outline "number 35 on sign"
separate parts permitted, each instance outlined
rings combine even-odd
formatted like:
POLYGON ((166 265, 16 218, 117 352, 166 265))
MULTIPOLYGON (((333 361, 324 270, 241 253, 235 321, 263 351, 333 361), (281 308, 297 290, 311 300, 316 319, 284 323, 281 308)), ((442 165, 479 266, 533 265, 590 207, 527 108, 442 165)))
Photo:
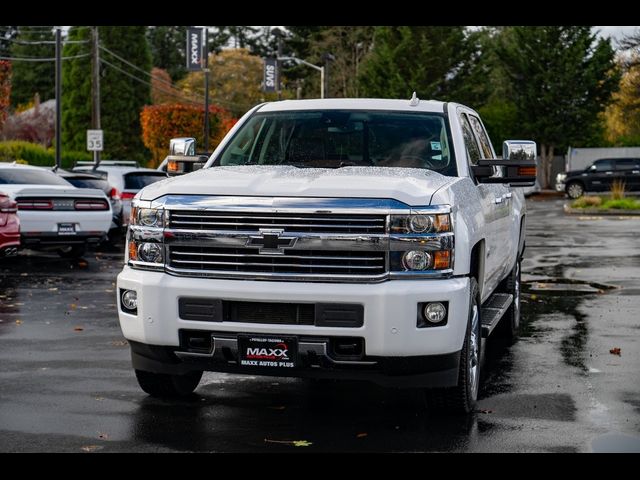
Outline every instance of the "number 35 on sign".
POLYGON ((103 130, 87 130, 87 151, 103 151, 103 130))

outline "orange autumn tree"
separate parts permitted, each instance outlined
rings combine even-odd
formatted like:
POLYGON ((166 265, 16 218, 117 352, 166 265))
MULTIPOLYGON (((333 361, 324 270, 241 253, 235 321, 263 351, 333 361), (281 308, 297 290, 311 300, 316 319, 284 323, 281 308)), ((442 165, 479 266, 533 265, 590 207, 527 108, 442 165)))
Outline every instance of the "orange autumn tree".
POLYGON ((8 61, 0 60, 0 129, 1 129, 7 116, 10 103, 11 83, 11 63, 8 61))
MULTIPOLYGON (((204 145, 203 129, 204 115, 204 107, 177 103, 156 105, 145 106, 141 112, 142 135, 143 143, 152 152, 152 159, 149 163, 150 166, 156 166, 168 155, 169 139, 177 137, 195 137, 200 150, 204 145)), ((212 104, 209 108, 209 121, 210 125, 209 138, 209 144, 210 152, 214 149, 237 120, 233 118, 230 111, 212 104)))

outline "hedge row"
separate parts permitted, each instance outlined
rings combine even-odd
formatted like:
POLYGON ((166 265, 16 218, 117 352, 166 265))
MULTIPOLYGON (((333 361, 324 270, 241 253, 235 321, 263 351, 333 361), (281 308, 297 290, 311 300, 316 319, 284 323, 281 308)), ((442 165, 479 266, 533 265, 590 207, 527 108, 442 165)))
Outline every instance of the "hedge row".
MULTIPOLYGON (((7 162, 20 161, 20 163, 26 162, 31 165, 51 167, 55 165, 55 152, 52 147, 48 149, 38 144, 22 141, 2 141, 0 144, 0 161, 7 162)), ((91 161, 93 157, 89 152, 81 152, 63 151, 61 156, 62 168, 72 168, 77 161, 91 161)))

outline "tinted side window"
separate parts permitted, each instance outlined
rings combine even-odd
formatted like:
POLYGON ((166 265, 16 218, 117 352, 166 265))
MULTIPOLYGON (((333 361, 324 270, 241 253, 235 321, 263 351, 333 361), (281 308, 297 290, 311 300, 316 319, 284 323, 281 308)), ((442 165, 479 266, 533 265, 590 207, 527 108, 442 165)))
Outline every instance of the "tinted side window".
POLYGON ((608 171, 613 170, 613 162, 610 160, 599 160, 594 163, 596 167, 596 171, 608 171))
POLYGON ((472 115, 468 116, 476 137, 479 140, 480 146, 482 150, 483 158, 488 159, 493 158, 493 154, 490 143, 489 139, 479 119, 472 115))
POLYGON ((616 170, 628 171, 632 170, 636 170, 640 169, 640 160, 636 159, 617 159, 616 162, 616 170))
POLYGON ((141 173, 130 173, 125 176, 125 189, 130 190, 139 190, 150 184, 160 181, 164 179, 168 178, 167 175, 161 172, 156 173, 150 172, 145 172, 141 173))
POLYGON ((464 114, 460 114, 460 118, 464 141, 467 152, 468 159, 471 165, 477 165, 478 161, 481 157, 480 150, 476 141, 474 137, 473 131, 466 115, 464 114))

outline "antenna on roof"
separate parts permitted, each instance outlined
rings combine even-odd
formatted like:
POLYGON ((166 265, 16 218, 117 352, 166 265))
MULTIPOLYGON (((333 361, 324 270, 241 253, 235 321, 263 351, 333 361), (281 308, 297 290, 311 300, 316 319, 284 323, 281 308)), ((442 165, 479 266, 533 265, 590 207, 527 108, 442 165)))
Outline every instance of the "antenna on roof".
POLYGON ((417 96, 415 91, 414 91, 410 100, 409 106, 418 106, 420 101, 420 100, 417 96))

